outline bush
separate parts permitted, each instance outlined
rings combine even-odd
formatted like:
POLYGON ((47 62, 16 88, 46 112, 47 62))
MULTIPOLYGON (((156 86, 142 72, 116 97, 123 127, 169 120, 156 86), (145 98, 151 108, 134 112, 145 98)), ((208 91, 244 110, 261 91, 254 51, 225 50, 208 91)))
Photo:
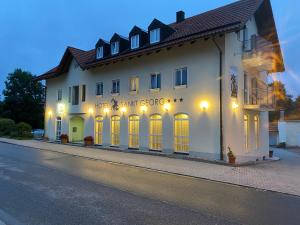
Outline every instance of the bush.
POLYGON ((4 118, 0 118, 0 136, 10 136, 12 131, 13 131, 15 126, 15 122, 13 120, 4 118))
POLYGON ((281 142, 283 143, 279 143, 277 146, 277 148, 286 148, 286 142, 281 142))
POLYGON ((31 130, 32 132, 32 128, 31 125, 28 124, 24 122, 21 122, 17 124, 16 127, 17 132, 18 136, 18 137, 27 138, 32 137, 31 130))

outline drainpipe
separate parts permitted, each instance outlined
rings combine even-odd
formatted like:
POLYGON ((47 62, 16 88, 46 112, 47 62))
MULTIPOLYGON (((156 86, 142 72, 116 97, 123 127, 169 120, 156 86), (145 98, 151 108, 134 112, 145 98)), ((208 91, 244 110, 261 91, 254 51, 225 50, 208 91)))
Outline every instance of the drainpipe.
POLYGON ((220 116, 220 160, 224 160, 223 152, 224 148, 223 139, 223 114, 222 110, 223 106, 222 88, 223 72, 222 74, 223 60, 223 53, 221 48, 217 42, 216 41, 214 36, 212 39, 219 52, 219 58, 220 62, 219 69, 219 94, 220 114, 219 112, 220 116))

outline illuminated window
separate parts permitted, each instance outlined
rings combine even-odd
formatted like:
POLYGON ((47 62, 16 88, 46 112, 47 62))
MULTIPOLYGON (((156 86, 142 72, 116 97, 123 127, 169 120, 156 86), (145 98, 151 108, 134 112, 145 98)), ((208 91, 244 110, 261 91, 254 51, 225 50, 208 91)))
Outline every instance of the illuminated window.
POLYGON ((150 116, 149 135, 150 133, 149 142, 149 148, 152 150, 162 150, 162 116, 158 114, 157 114, 150 116))
POLYGON ((103 141, 103 116, 97 116, 95 119, 95 144, 98 145, 102 145, 103 141))
POLYGON ((139 78, 137 77, 132 77, 130 78, 129 87, 129 91, 132 92, 137 92, 138 90, 139 78))
POLYGON ((255 140, 255 146, 257 150, 259 147, 259 117, 257 114, 254 118, 254 124, 255 140))
POLYGON ((189 119, 188 115, 184 114, 176 114, 174 120, 174 146, 175 152, 177 152, 188 153, 189 149, 189 119))
POLYGON ((135 115, 131 115, 133 116, 129 116, 129 128, 128 126, 129 134, 129 148, 139 148, 139 116, 135 115))
POLYGON ((249 142, 249 117, 248 115, 244 115, 244 140, 245 138, 244 146, 246 150, 248 150, 249 142))
POLYGON ((120 116, 112 116, 111 119, 111 145, 114 146, 119 146, 120 144, 120 116))
POLYGON ((61 117, 57 117, 56 120, 56 140, 60 140, 60 138, 62 131, 62 121, 61 117))

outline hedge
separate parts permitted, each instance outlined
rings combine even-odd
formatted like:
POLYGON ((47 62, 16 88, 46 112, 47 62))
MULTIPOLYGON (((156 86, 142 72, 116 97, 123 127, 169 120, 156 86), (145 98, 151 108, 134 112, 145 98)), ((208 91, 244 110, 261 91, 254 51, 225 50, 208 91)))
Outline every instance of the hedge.
POLYGON ((18 137, 29 138, 27 137, 32 137, 31 130, 32 132, 32 128, 31 125, 28 124, 24 122, 21 122, 17 124, 16 127, 17 132, 18 136, 18 137))
POLYGON ((10 136, 15 126, 15 122, 13 120, 4 118, 0 118, 0 136, 10 136))

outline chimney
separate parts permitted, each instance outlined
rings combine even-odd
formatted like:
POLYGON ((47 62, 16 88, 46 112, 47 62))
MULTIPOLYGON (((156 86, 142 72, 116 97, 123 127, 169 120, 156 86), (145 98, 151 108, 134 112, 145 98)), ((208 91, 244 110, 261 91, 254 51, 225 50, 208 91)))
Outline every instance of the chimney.
POLYGON ((183 11, 178 11, 176 14, 176 23, 179 23, 184 21, 185 19, 185 12, 183 11))

